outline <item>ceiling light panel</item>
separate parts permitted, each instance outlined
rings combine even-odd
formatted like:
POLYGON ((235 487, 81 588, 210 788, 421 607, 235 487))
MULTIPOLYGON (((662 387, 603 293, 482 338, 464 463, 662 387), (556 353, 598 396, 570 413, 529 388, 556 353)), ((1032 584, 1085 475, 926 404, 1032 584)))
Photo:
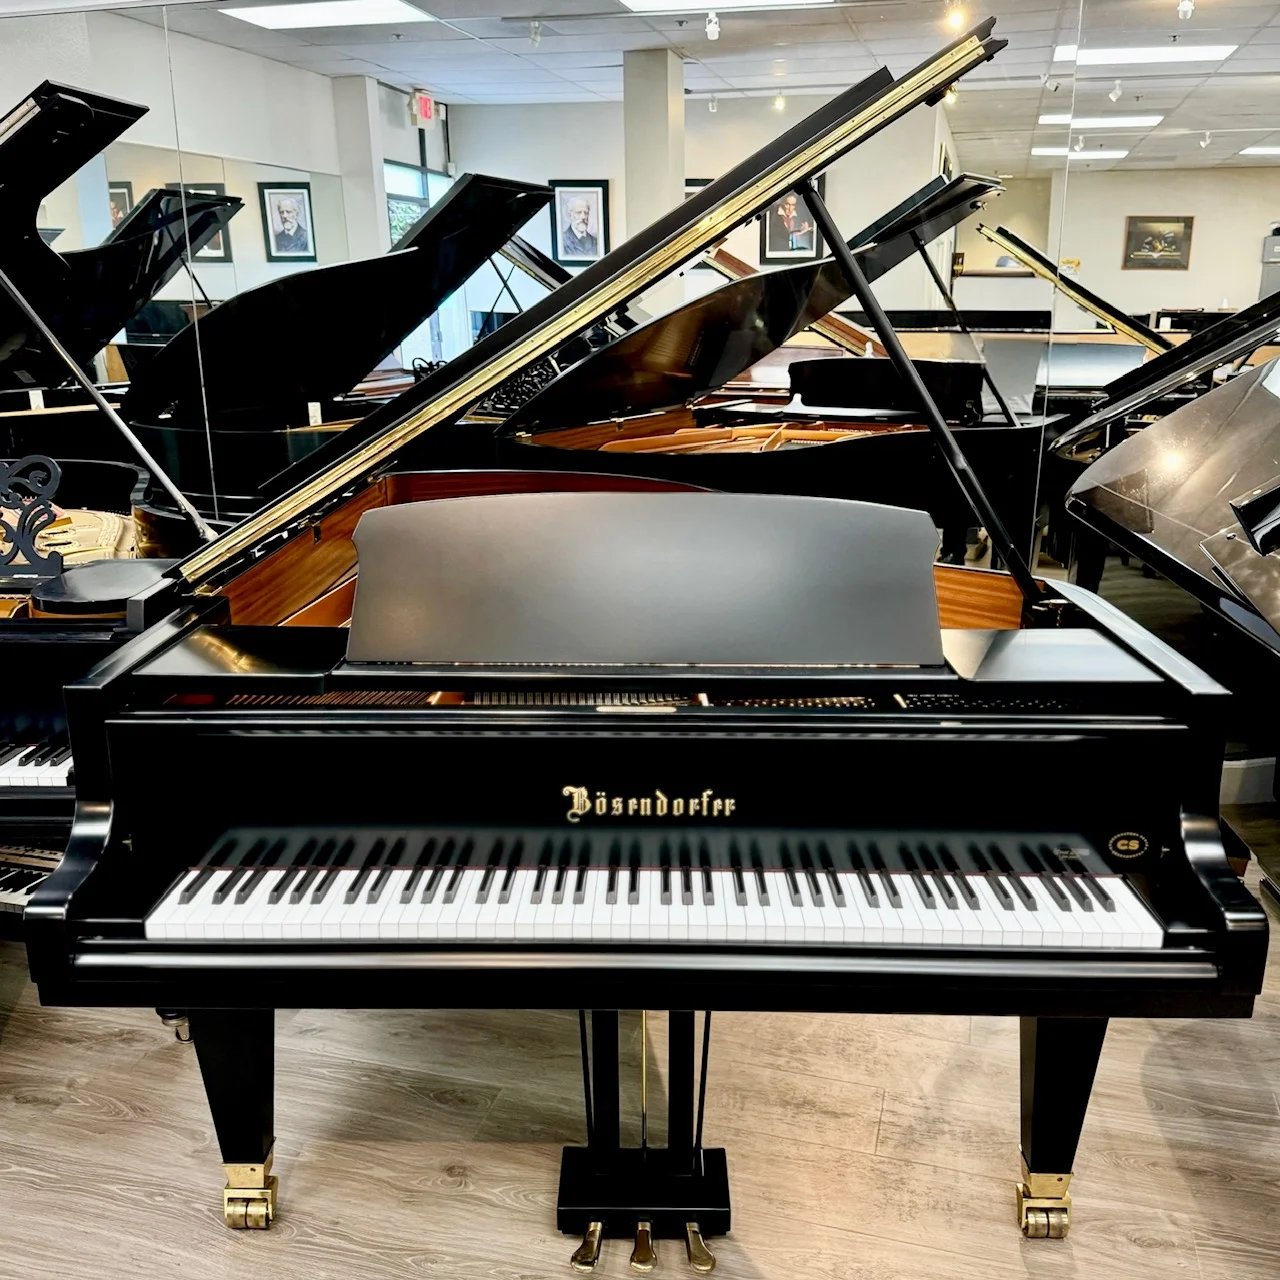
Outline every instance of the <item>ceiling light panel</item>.
POLYGON ((1074 117, 1069 114, 1042 114, 1037 121, 1041 125, 1066 125, 1078 129, 1139 128, 1149 128, 1160 124, 1164 117, 1160 115, 1142 115, 1099 117, 1074 117))
POLYGON ((219 10, 224 14, 264 28, 278 30, 331 28, 349 26, 396 25, 434 21, 432 15, 401 0, 317 0, 315 2, 227 8, 219 10))
POLYGON ((1251 146, 1241 150, 1238 154, 1248 156, 1280 156, 1280 146, 1251 146))
POLYGON ((1238 45, 1182 45, 1143 46, 1112 48, 1080 48, 1073 44, 1056 46, 1054 53, 1054 62, 1075 62, 1078 66, 1101 65, 1124 65, 1223 61, 1236 51, 1238 45))
POLYGON ((713 8, 719 11, 754 9, 780 9, 811 7, 834 4, 835 0, 766 0, 715 0, 714 4, 705 0, 697 4, 693 0, 620 0, 623 5, 634 12, 664 14, 691 13, 704 13, 713 8))
POLYGON ((1032 156, 1049 157, 1064 157, 1081 160, 1120 159, 1124 158, 1129 154, 1128 150, 1115 149, 1071 150, 1066 147, 1032 147, 1031 152, 1032 156))

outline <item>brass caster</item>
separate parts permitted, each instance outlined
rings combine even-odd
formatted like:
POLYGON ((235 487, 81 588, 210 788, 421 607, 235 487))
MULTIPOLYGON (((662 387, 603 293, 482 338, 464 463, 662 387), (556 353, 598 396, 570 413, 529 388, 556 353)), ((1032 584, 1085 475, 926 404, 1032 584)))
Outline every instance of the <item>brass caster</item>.
POLYGON ((1024 1212, 1022 1226, 1023 1234, 1029 1239, 1065 1239, 1069 1231, 1069 1210, 1055 1206, 1054 1208, 1027 1208, 1024 1212))
POLYGON ((709 1250, 702 1238, 698 1224, 693 1222, 686 1224, 686 1250, 689 1263, 695 1272, 701 1274, 709 1274, 715 1269, 717 1262, 715 1255, 709 1250))
POLYGON ((571 1269, 581 1273, 589 1273, 594 1271, 599 1259, 601 1245, 602 1223, 593 1222, 589 1224, 582 1243, 574 1252, 570 1261, 571 1269))
POLYGON ((644 1274, 652 1272, 658 1259, 652 1236, 651 1225, 647 1220, 638 1223, 634 1248, 630 1257, 630 1266, 633 1271, 644 1274))
POLYGON ((190 1043, 191 1037, 188 1018, 185 1014, 178 1014, 165 1012, 160 1014, 163 1025, 172 1030, 176 1040, 182 1043, 190 1043))
POLYGON ((1024 1178, 1017 1188, 1017 1205, 1020 1228, 1027 1239, 1065 1239, 1069 1233, 1071 1199, 1068 1188, 1073 1174, 1031 1174, 1024 1165, 1024 1178))
POLYGON ((269 1229, 275 1215, 278 1178, 270 1173, 274 1152, 269 1152, 265 1160, 257 1164, 228 1164, 224 1166, 228 1180, 223 1192, 224 1222, 231 1229, 269 1229))

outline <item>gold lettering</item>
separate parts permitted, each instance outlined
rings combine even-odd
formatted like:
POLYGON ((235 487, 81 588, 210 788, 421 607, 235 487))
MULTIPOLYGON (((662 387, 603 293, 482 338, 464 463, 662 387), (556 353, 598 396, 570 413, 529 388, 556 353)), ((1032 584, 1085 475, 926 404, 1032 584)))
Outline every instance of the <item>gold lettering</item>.
POLYGON ((624 803, 622 797, 613 797, 611 804, 611 814, 621 816, 624 811, 624 803))
POLYGON ((672 810, 673 816, 679 816, 683 815, 685 801, 681 798, 677 797, 672 803, 672 810))
POLYGON ((628 815, 632 815, 636 814, 638 807, 638 800, 634 797, 629 797, 627 803, 627 811, 628 815))
POLYGON ((655 809, 657 816, 666 816, 668 805, 668 800, 664 793, 655 789, 656 804, 655 809))
POLYGON ((590 812, 591 807, 587 788, 566 786, 561 793, 571 799, 571 805, 566 817, 570 822, 577 823, 582 815, 590 812))
POLYGON ((651 816, 651 799, 648 797, 642 797, 639 802, 641 816, 651 816))
POLYGON ((730 798, 725 800, 725 815, 728 816, 734 812, 736 805, 736 801, 730 798))
POLYGON ((698 798, 694 796, 689 803, 689 810, 690 816, 695 816, 699 811, 699 806, 700 802, 698 798))
POLYGON ((607 800, 604 792, 598 792, 595 801, 595 811, 597 815, 604 816, 607 811, 607 800))
POLYGON ((718 797, 714 800, 713 809, 713 815, 718 817, 722 813, 724 801, 718 797))

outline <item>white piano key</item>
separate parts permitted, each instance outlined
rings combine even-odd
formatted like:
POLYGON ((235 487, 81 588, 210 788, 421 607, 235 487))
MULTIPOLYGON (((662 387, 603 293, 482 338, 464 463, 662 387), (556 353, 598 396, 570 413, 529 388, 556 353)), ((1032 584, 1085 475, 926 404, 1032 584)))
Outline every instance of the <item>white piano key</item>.
POLYGON ((762 898, 760 879, 753 873, 748 882, 748 895, 757 898, 763 911, 764 925, 764 941, 774 943, 783 943, 786 939, 786 917, 782 909, 780 901, 781 892, 772 874, 766 872, 764 876, 765 891, 762 898))
POLYGON ((994 891, 982 876, 969 876, 966 881, 980 904, 974 911, 978 932, 977 946, 996 947, 1008 945, 1021 946, 1022 931, 1017 921, 1013 919, 1014 912, 1003 910, 994 891))
POLYGON ((510 903, 503 904, 500 900, 502 883, 505 872, 504 866, 495 868, 489 882, 486 899, 483 903, 477 905, 474 936, 481 941, 492 941, 499 937, 499 920, 502 915, 508 914, 514 919, 514 904, 510 903))
POLYGON ((1164 936, 1162 928, 1138 897, 1133 889, 1122 878, 1117 877, 1114 884, 1108 882, 1107 889, 1117 903, 1117 913, 1123 913, 1125 921, 1123 946, 1133 948, 1160 948, 1163 944, 1164 936))
POLYGON ((886 877, 880 877, 880 897, 889 918, 901 928, 901 938, 893 939, 886 928, 886 941, 906 945, 923 945, 926 939, 925 923, 921 918, 924 908, 920 905, 914 891, 907 893, 901 881, 910 877, 902 877, 891 873, 886 877), (882 885, 885 878, 891 881, 897 893, 897 906, 882 885))
POLYGON ((543 880, 541 902, 535 905, 533 938, 549 940, 552 936, 552 928, 557 905, 554 901, 555 878, 556 873, 554 868, 547 868, 543 880))
MULTIPOLYGON (((819 941, 830 944, 843 944, 846 926, 849 915, 847 905, 844 909, 837 905, 836 897, 829 878, 824 875, 819 875, 819 883, 821 891, 821 905, 816 909, 818 913, 820 929, 819 941)), ((809 886, 805 886, 807 894, 809 886)))
POLYGON ((574 937, 576 919, 583 913, 583 907, 575 902, 578 867, 572 867, 566 872, 563 882, 562 901, 556 905, 552 916, 551 929, 551 938, 558 940, 570 940, 574 937))
POLYGON ((670 873, 670 900, 666 907, 668 924, 668 937, 674 941, 687 941, 690 936, 690 911, 683 898, 683 877, 679 866, 673 866, 670 873))
POLYGON ((179 909, 182 889, 199 875, 199 871, 189 870, 181 876, 177 882, 161 900, 148 916, 144 928, 145 936, 152 939, 165 939, 182 935, 170 931, 179 909))
MULTIPOLYGON (((782 913, 786 943, 800 945, 815 940, 810 936, 811 920, 802 895, 798 905, 792 896, 793 881, 786 873, 772 875, 771 896, 776 898, 782 913)), ((794 887, 803 894, 799 874, 795 874, 794 887)))
POLYGON ((484 868, 475 868, 464 872, 458 888, 457 899, 460 904, 454 923, 456 937, 461 940, 475 940, 478 936, 478 921, 483 907, 476 900, 484 874, 484 868))
POLYGON ((216 930, 216 917, 218 909, 213 902, 214 895, 231 873, 231 869, 219 868, 205 883, 190 904, 190 910, 176 922, 180 937, 191 940, 197 940, 219 936, 216 930))
POLYGON ((391 871, 381 888, 376 902, 368 903, 366 893, 364 903, 356 922, 357 937, 364 939, 393 939, 398 937, 398 922, 407 904, 401 903, 400 899, 413 874, 412 867, 399 867, 391 871))
POLYGON ((348 904, 344 901, 348 891, 354 884, 359 874, 359 867, 347 867, 337 872, 335 879, 329 886, 322 904, 324 910, 315 933, 307 933, 308 937, 317 937, 327 940, 342 937, 342 922, 356 910, 356 903, 348 904))
POLYGON ((536 908, 531 899, 536 878, 536 870, 522 868, 515 873, 509 900, 507 906, 514 909, 514 914, 499 921, 499 936, 526 939, 532 938, 536 908), (511 921, 509 934, 506 919, 511 921))
POLYGON ((705 942, 707 938, 707 908, 704 898, 704 879, 702 870, 695 865, 691 871, 692 901, 687 907, 689 940, 705 942))
POLYGON ((705 905, 705 938, 712 943, 745 940, 745 914, 736 902, 732 876, 726 873, 713 871, 713 902, 705 905))
POLYGON ((247 940, 260 940, 264 938, 264 921, 270 908, 270 895, 277 882, 286 874, 283 868, 269 870, 246 902, 236 913, 240 930, 240 936, 247 940))
POLYGON ((573 936, 574 941, 593 942, 605 942, 610 939, 613 907, 606 902, 608 887, 609 873, 607 868, 594 868, 587 872, 584 895, 584 902, 575 921, 573 936))
POLYGON ((927 875, 926 880, 934 894, 937 914, 942 931, 942 942, 944 946, 959 946, 963 944, 966 930, 964 912, 966 904, 963 896, 952 882, 951 877, 938 872, 938 876, 944 879, 955 906, 949 906, 946 895, 933 874, 927 875))
POLYGON ((644 932, 638 939, 633 928, 632 939, 641 941, 664 942, 670 939, 670 922, 668 909, 661 899, 661 874, 657 870, 642 868, 639 877, 639 887, 641 903, 643 907, 644 932))
POLYGON ((1069 946, 1069 939, 1078 931, 1071 929, 1071 923, 1057 907, 1043 885, 1039 884, 1035 876, 1026 876, 1021 878, 1023 884, 1036 901, 1037 909, 1035 915, 1041 927, 1041 936, 1039 945, 1052 948, 1069 946))

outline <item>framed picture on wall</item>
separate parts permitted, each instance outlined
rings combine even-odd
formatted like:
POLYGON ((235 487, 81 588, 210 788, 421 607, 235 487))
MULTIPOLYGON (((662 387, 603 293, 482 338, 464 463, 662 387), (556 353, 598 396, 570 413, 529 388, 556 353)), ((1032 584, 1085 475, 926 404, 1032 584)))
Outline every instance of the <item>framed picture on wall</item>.
POLYGON ((552 223, 552 257, 562 266, 583 266, 599 260, 610 250, 609 237, 608 180, 566 180, 550 180, 553 196, 550 208, 552 223))
MULTIPOLYGON (((774 264, 787 264, 821 259, 823 252, 823 241, 803 196, 796 191, 786 193, 772 204, 760 218, 760 248, 759 257, 761 265, 774 264)), ((817 182, 818 193, 825 201, 825 175, 819 175, 817 182)))
POLYGON ((128 181, 113 181, 108 183, 108 190, 111 224, 114 230, 132 208, 134 203, 132 183, 128 181))
MULTIPOLYGON (((214 264, 233 262, 229 234, 225 228, 194 254, 194 261, 214 264)), ((181 190, 190 195, 207 195, 226 196, 225 183, 180 183, 174 182, 166 184, 167 190, 181 190)))
POLYGON ((268 262, 313 262, 317 261, 310 183, 258 183, 266 255, 268 262))
POLYGON ((1156 270, 1188 270, 1194 218, 1184 216, 1128 216, 1126 222, 1123 269, 1156 270))

